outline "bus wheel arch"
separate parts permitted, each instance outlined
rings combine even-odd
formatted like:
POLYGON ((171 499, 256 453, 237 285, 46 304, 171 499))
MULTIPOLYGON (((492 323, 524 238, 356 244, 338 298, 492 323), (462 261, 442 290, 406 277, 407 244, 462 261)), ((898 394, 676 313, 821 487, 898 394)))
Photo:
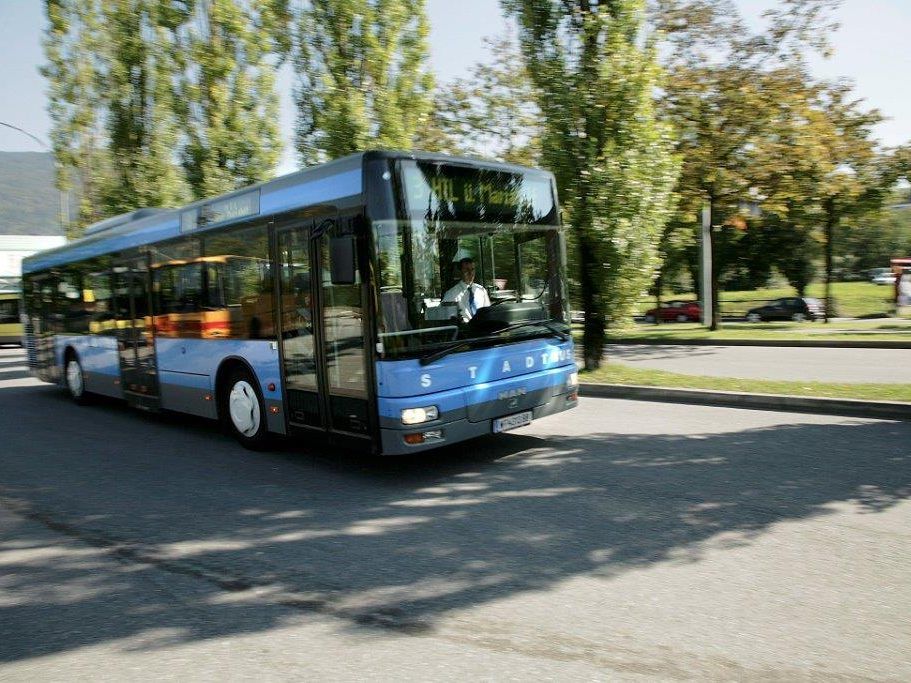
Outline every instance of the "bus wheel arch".
POLYGON ((260 450, 268 444, 269 438, 265 404, 256 374, 247 362, 239 358, 233 357, 224 360, 218 368, 215 382, 218 418, 224 429, 233 435, 244 447, 254 450, 260 450))
POLYGON ((88 397, 85 385, 85 377, 81 362, 75 349, 71 346, 67 346, 64 351, 64 380, 65 386, 71 398, 76 404, 83 405, 88 403, 88 397))

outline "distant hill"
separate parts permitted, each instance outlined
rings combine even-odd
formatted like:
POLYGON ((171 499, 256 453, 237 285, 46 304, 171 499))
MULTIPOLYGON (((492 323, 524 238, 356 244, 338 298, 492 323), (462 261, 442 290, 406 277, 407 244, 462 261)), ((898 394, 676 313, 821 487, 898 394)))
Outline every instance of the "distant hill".
POLYGON ((54 163, 51 153, 19 152, 0 152, 0 234, 21 235, 62 235, 59 222, 60 196, 54 185, 54 163))

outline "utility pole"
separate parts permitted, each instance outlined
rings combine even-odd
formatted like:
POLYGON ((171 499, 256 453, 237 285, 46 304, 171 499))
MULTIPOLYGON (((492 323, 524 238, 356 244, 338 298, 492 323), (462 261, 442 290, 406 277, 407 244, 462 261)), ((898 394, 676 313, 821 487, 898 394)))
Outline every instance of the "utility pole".
POLYGON ((701 239, 701 299, 702 321, 704 325, 711 327, 714 321, 713 312, 712 279, 712 271, 713 265, 712 254, 711 215, 711 202, 706 202, 703 207, 702 212, 701 239))

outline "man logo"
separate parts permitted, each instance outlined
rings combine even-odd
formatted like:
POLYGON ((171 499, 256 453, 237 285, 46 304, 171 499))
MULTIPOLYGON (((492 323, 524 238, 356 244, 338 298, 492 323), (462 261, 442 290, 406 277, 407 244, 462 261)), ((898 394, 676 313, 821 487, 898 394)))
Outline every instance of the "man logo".
MULTIPOLYGON (((500 392, 498 395, 498 400, 516 399, 527 394, 527 389, 524 387, 519 387, 517 388, 511 389, 500 392)), ((513 403, 511 402, 508 405, 513 408, 513 403)))

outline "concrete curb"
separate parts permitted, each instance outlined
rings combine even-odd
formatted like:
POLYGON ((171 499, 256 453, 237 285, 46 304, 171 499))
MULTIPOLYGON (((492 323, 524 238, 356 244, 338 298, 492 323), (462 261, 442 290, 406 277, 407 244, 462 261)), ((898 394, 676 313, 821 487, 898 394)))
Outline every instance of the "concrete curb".
POLYGON ((787 347, 833 348, 888 349, 911 349, 911 341, 880 342, 857 340, 755 340, 739 339, 717 340, 689 339, 645 340, 637 338, 608 338, 605 344, 642 345, 660 346, 666 345, 719 346, 787 347))
POLYGON ((580 396, 708 405, 723 407, 808 413, 895 420, 911 420, 911 403, 846 399, 821 398, 787 395, 744 393, 695 389, 686 389, 633 385, 580 383, 580 396))

